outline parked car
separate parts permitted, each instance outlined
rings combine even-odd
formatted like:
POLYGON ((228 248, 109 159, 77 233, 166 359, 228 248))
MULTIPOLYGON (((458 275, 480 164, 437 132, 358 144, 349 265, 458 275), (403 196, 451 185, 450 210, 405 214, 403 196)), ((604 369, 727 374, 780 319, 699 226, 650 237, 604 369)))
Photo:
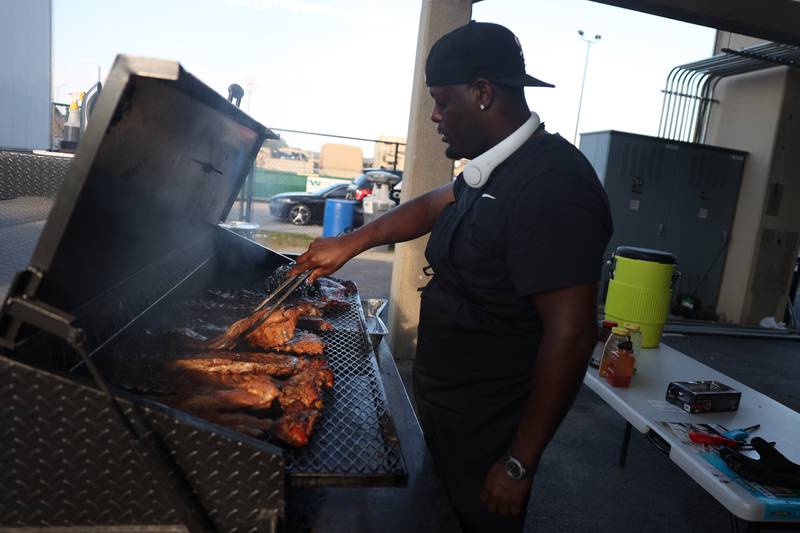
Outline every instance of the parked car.
POLYGON ((376 172, 388 172, 394 174, 401 179, 390 191, 390 197, 397 205, 399 202, 403 171, 375 168, 368 168, 363 170, 362 174, 354 178, 348 188, 347 198, 356 201, 354 220, 354 225, 357 227, 363 224, 363 198, 372 194, 373 184, 368 178, 369 174, 376 172))
POLYGON ((270 201, 270 214, 279 219, 286 220, 296 225, 305 225, 313 223, 322 223, 324 213, 325 201, 329 198, 345 199, 348 193, 349 184, 342 183, 332 185, 312 193, 300 192, 294 192, 280 193, 273 196, 270 201))

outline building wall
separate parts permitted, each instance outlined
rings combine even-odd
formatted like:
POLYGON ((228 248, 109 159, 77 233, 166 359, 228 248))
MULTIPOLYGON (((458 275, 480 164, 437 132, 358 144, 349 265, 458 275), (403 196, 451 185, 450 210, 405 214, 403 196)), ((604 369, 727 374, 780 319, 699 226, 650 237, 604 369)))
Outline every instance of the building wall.
POLYGON ((790 169, 798 163, 797 158, 786 146, 798 145, 797 127, 792 117, 793 98, 784 98, 788 87, 794 87, 797 74, 783 66, 724 79, 718 86, 715 95, 718 102, 712 112, 707 143, 744 150, 748 153, 728 251, 717 310, 729 321, 755 323, 766 316, 781 316, 780 303, 788 290, 788 279, 779 279, 788 268, 793 250, 783 254, 783 260, 777 257, 781 247, 795 247, 787 233, 798 232, 800 221, 789 205, 800 200, 800 187, 790 169), (766 210, 772 210, 776 215, 767 215, 766 210), (775 201, 781 204, 775 212, 775 201), (774 199, 776 190, 781 198, 774 199))
POLYGON ((256 158, 256 167, 266 169, 305 175, 314 174, 314 155, 312 152, 290 147, 282 147, 276 148, 264 146, 260 150, 256 158))
POLYGON ((756 268, 751 289, 753 299, 750 309, 749 321, 754 322, 765 316, 774 316, 781 320, 787 307, 789 289, 800 246, 800 210, 796 208, 800 203, 800 152, 797 148, 800 144, 800 74, 797 69, 787 69, 783 99, 778 120, 771 169, 766 193, 764 214, 762 218, 762 236, 757 254, 758 260, 767 260, 766 269, 762 272, 756 268))
POLYGON ((363 167, 363 153, 361 148, 355 146, 331 143, 327 143, 321 146, 320 154, 319 173, 327 176, 345 178, 352 178, 360 174, 363 167))
POLYGON ((50 149, 51 110, 52 12, 51 0, 3 0, 0 4, 0 89, 0 147, 22 149, 50 149))
POLYGON ((377 141, 384 141, 375 143, 373 162, 371 166, 378 168, 403 170, 405 162, 405 145, 406 139, 403 137, 395 137, 379 135, 377 141), (394 149, 397 148, 396 155, 394 149))
POLYGON ((756 38, 724 31, 718 31, 716 35, 714 47, 714 54, 720 54, 722 48, 729 48, 735 50, 764 43, 763 39, 756 38))
MULTIPOLYGON (((418 36, 407 139, 408 139, 401 202, 407 201, 448 183, 452 179, 453 163, 446 156, 435 126, 430 120, 430 111, 434 103, 424 82, 424 66, 428 52, 435 41, 444 34, 469 21, 472 13, 472 0, 422 0, 418 36)), ((389 345, 395 359, 414 359, 416 351, 417 328, 419 321, 420 295, 418 288, 430 281, 422 269, 428 264, 423 254, 427 244, 427 236, 396 245, 389 307, 389 345)))

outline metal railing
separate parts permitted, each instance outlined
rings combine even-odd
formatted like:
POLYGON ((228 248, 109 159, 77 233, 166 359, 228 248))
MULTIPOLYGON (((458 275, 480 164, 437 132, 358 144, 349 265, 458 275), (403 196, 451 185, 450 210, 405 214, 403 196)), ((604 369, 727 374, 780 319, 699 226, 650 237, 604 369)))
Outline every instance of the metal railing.
MULTIPOLYGON (((383 169, 398 172, 403 172, 406 143, 397 139, 367 138, 282 128, 269 128, 283 136, 280 141, 267 141, 259 152, 227 220, 256 224, 261 228, 276 228, 291 229, 287 221, 270 215, 269 202, 274 194, 289 192, 314 192, 337 183, 349 183, 367 168, 383 169), (371 152, 373 157, 366 157, 371 152)), ((53 102, 52 107, 52 130, 51 149, 59 152, 69 108, 69 104, 53 102)), ((308 220, 308 226, 303 232, 315 236, 321 233, 319 217, 315 216, 308 220)))
MULTIPOLYGON (((396 140, 366 138, 281 128, 269 128, 283 136, 281 141, 267 141, 257 156, 254 166, 251 170, 229 215, 227 220, 257 224, 261 229, 282 226, 286 229, 287 220, 281 220, 270 213, 269 202, 274 194, 290 192, 313 192, 338 183, 349 183, 367 168, 377 168, 399 172, 403 170, 406 143, 396 140), (373 158, 364 157, 364 153, 372 150, 373 158)), ((311 216, 307 233, 315 235, 320 232, 320 216, 311 216)))

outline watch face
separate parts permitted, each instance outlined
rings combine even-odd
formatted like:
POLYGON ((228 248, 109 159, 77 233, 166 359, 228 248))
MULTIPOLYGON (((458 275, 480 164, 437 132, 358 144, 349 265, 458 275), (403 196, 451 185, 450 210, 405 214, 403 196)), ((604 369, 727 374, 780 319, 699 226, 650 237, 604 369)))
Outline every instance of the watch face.
POLYGON ((515 459, 510 457, 506 460, 505 465, 506 472, 508 476, 512 479, 517 480, 522 479, 524 473, 522 465, 515 459))

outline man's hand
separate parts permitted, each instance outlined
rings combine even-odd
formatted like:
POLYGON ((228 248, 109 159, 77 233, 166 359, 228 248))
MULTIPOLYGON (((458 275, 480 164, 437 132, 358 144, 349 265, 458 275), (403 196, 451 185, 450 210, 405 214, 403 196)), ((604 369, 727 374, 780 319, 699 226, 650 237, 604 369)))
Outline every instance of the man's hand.
POLYGON ((307 251, 299 256, 295 264, 287 274, 295 275, 311 269, 315 271, 309 276, 309 284, 320 277, 334 273, 353 257, 361 252, 354 234, 347 234, 340 237, 317 238, 310 245, 307 251))
POLYGON ((481 502, 485 504, 490 512, 506 516, 519 516, 525 508, 532 485, 532 479, 515 480, 510 478, 506 472, 504 459, 500 459, 493 464, 486 477, 480 496, 481 502))

